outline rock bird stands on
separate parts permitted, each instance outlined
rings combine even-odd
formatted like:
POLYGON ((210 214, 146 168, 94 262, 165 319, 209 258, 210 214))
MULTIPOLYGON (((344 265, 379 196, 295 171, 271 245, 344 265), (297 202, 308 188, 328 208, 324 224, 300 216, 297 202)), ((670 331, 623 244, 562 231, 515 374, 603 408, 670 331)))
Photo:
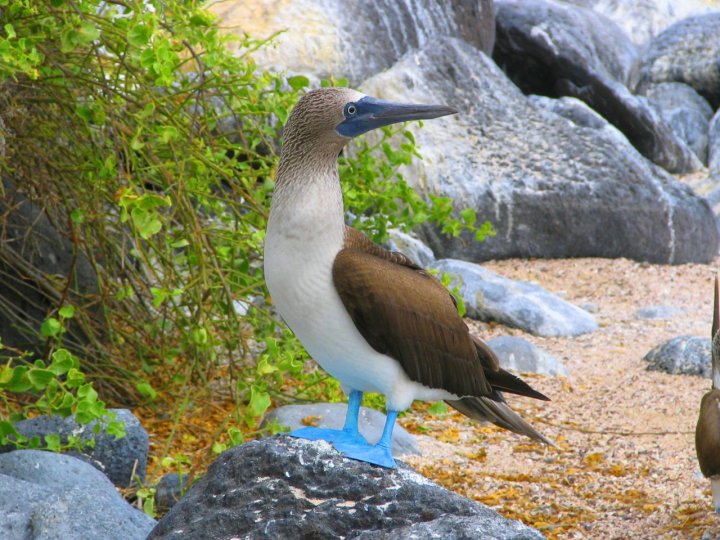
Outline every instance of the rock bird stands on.
POLYGON ((507 406, 501 391, 547 400, 545 396, 499 366, 496 356, 481 340, 471 336, 450 295, 441 283, 401 253, 387 251, 358 231, 345 225, 343 202, 336 157, 350 139, 375 128, 409 120, 430 119, 457 113, 447 106, 391 104, 342 87, 310 91, 298 102, 285 126, 283 145, 265 240, 265 278, 276 309, 319 365, 340 381, 350 400, 343 430, 304 428, 290 433, 296 437, 327 440, 348 457, 388 467, 396 466, 391 454, 391 438, 396 416, 415 400, 443 400, 470 418, 490 421, 502 427, 547 443, 546 439, 507 406), (358 432, 358 414, 363 392, 384 393, 388 410, 385 429, 379 442, 372 447, 358 432))
POLYGON ((711 335, 712 341, 711 347, 712 363, 712 389, 703 396, 695 435, 697 456, 700 468, 704 476, 710 478, 714 507, 716 512, 720 513, 720 309, 718 277, 715 281, 713 319, 711 335))

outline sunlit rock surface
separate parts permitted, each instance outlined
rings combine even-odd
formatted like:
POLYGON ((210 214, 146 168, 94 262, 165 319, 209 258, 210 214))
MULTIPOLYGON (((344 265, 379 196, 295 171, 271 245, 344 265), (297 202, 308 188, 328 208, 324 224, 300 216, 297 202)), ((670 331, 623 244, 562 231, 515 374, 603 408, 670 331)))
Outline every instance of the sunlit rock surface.
POLYGON ((423 156, 403 176, 425 192, 447 195, 460 207, 475 207, 480 218, 490 220, 498 234, 482 243, 474 242, 472 238, 448 239, 429 226, 423 230, 425 239, 437 257, 473 260, 513 257, 624 257, 655 262, 673 263, 709 261, 718 253, 718 235, 715 220, 707 201, 695 195, 692 190, 640 155, 619 132, 581 127, 559 116, 552 118, 547 111, 541 114, 490 58, 458 39, 443 39, 416 52, 407 53, 394 67, 366 81, 361 88, 367 93, 389 100, 448 104, 461 112, 457 115, 426 122, 422 128, 412 127, 423 156))

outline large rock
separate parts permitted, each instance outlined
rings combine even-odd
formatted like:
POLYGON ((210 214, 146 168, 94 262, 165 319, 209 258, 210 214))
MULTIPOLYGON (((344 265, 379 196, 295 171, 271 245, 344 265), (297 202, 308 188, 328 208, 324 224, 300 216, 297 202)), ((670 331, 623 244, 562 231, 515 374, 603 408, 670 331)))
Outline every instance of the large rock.
POLYGON ((480 219, 490 220, 498 234, 482 243, 474 242, 469 235, 450 240, 429 226, 423 229, 425 239, 437 257, 477 260, 512 257, 625 257, 653 262, 676 263, 713 260, 718 251, 718 234, 710 206, 689 188, 643 158, 617 131, 582 128, 562 118, 540 113, 489 58, 458 39, 441 39, 431 46, 406 55, 393 68, 366 81, 361 88, 369 94, 396 101, 444 103, 458 109, 460 114, 425 123, 422 129, 412 126, 422 157, 402 173, 422 191, 450 196, 460 208, 474 207, 480 219))
POLYGON ((206 476, 193 485, 187 495, 167 513, 147 539, 207 539, 221 540, 235 538, 383 538, 542 539, 538 532, 516 521, 506 519, 487 507, 441 488, 403 465, 393 471, 344 458, 325 441, 307 441, 284 436, 278 436, 235 447, 223 453, 210 467, 206 476))
MULTIPOLYGON (((347 410, 347 403, 316 403, 312 404, 286 405, 273 410, 266 417, 265 421, 275 420, 280 424, 287 427, 292 431, 307 426, 303 421, 310 417, 315 421, 313 425, 320 428, 339 429, 343 428, 347 410)), ((376 410, 361 406, 359 417, 359 432, 372 444, 377 443, 381 436, 386 422, 386 415, 376 410)), ((392 451, 394 456, 398 457, 409 454, 421 455, 421 451, 413 436, 400 425, 396 425, 393 431, 392 440, 392 451)))
POLYGON ((601 73, 623 84, 628 84, 631 78, 634 65, 639 55, 637 48, 619 27, 609 19, 593 11, 554 0, 495 0, 497 41, 493 54, 498 63, 523 90, 536 89, 537 93, 550 96, 557 96, 556 79, 547 69, 555 67, 559 57, 563 58, 572 69, 601 73), (522 60, 518 55, 523 53, 526 57, 522 60))
POLYGON ((368 77, 389 67, 406 52, 418 46, 430 45, 440 36, 459 37, 488 53, 492 51, 495 33, 493 0, 451 0, 440 2, 433 0, 375 0, 371 2, 358 2, 342 0, 252 0, 215 3, 211 9, 221 17, 223 27, 236 29, 238 33, 247 33, 254 38, 263 39, 281 31, 271 46, 264 47, 252 56, 262 68, 310 75, 316 78, 346 77, 353 86, 368 77))
POLYGON ((119 540, 144 539, 153 527, 155 521, 129 505, 105 476, 87 463, 66 455, 32 450, 21 450, 0 455, 0 537, 4 540, 84 540, 88 539, 119 540))
POLYGON ((671 128, 677 137, 685 143, 703 163, 708 164, 708 125, 713 115, 713 111, 708 102, 691 87, 682 83, 672 82, 670 83, 660 83, 646 87, 645 94, 648 98, 649 102, 671 128))
POLYGON ((695 336, 679 336, 663 343, 654 348, 645 355, 644 360, 648 362, 647 371, 661 371, 673 374, 697 375, 707 378, 711 377, 711 339, 695 336))
MULTIPOLYGON (((0 197, 0 287, 0 340, 4 345, 15 349, 33 351, 42 347, 37 335, 41 325, 51 310, 59 308, 63 298, 63 290, 68 282, 70 296, 66 300, 78 306, 97 299, 98 287, 97 276, 87 257, 57 228, 43 209, 17 190, 15 184, 4 179, 0 197)), ((63 338, 65 346, 80 346, 87 342, 85 335, 79 326, 70 322, 63 338)), ((93 310, 98 322, 102 320, 99 310, 93 310)))
POLYGON ((660 115, 655 112, 643 98, 632 95, 625 85, 633 85, 631 73, 637 54, 634 46, 623 33, 610 21, 590 10, 549 0, 498 0, 497 5, 497 41, 493 56, 496 62, 526 94, 538 94, 555 97, 568 95, 581 99, 619 129, 642 154, 671 172, 683 173, 700 169, 701 163, 692 152, 673 132, 660 115))
POLYGON ((487 345, 495 352, 502 367, 506 369, 522 373, 535 373, 552 376, 568 376, 568 369, 559 361, 548 352, 537 347, 530 342, 522 338, 513 336, 498 336, 487 341, 487 345))
POLYGON ((650 84, 664 82, 682 82, 687 84, 708 100, 715 110, 720 106, 720 34, 720 13, 713 13, 687 18, 673 25, 654 38, 647 46, 641 62, 640 72, 639 89, 650 84))
POLYGON ((720 108, 715 114, 710 123, 708 131, 708 164, 709 174, 720 182, 720 108))
POLYGON ((476 264, 458 260, 442 259, 433 264, 432 268, 452 276, 452 285, 458 285, 467 310, 467 316, 484 321, 495 321, 541 336, 574 336, 594 331, 598 326, 593 316, 587 312, 565 301, 534 283, 510 280, 476 264))
POLYGON ((720 10, 720 3, 716 0, 564 0, 567 2, 593 9, 614 21, 637 44, 644 44, 672 24, 689 16, 707 13, 720 10))
MULTIPOLYGON (((95 430, 96 422, 83 425, 78 424, 74 417, 63 418, 58 416, 44 415, 21 421, 15 424, 15 429, 22 435, 28 438, 36 436, 42 441, 45 435, 55 434, 59 435, 63 444, 67 443, 69 436, 79 437, 86 442, 94 438, 94 444, 79 451, 71 451, 70 454, 87 462, 104 473, 117 487, 129 487, 137 481, 144 482, 149 448, 149 436, 136 417, 128 409, 112 409, 116 416, 116 420, 124 424, 126 435, 123 439, 107 434, 103 425, 96 434, 95 430)), ((9 446, 0 447, 0 453, 9 452, 15 447, 9 446)))

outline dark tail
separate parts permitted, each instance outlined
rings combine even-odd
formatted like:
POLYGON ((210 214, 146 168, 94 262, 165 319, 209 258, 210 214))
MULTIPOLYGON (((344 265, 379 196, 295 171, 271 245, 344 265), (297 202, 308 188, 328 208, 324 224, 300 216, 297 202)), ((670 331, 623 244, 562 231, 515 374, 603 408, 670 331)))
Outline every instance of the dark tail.
POLYGON ((466 397, 455 401, 447 400, 446 403, 457 410, 464 415, 479 421, 488 421, 503 428, 541 442, 554 447, 556 445, 536 430, 516 413, 504 402, 496 401, 486 397, 466 397))

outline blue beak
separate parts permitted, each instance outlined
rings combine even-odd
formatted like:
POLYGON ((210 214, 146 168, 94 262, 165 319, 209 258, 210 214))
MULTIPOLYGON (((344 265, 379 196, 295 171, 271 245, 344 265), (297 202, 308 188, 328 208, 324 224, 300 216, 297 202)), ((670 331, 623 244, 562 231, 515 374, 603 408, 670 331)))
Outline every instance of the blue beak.
POLYGON ((430 105, 402 104, 384 101, 368 96, 357 101, 346 104, 344 110, 345 120, 336 126, 336 130, 340 135, 350 138, 357 136, 373 129, 400 122, 425 119, 431 119, 457 113, 455 109, 446 106, 430 105))

